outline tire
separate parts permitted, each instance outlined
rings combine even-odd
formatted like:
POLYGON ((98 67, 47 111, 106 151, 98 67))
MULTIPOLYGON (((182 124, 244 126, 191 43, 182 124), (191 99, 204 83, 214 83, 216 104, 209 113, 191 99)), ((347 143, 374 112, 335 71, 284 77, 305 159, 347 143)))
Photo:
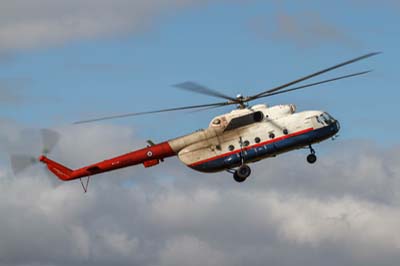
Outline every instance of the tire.
POLYGON ((242 165, 236 172, 235 170, 234 177, 235 181, 239 182, 239 183, 243 182, 250 176, 251 172, 251 171, 250 167, 246 165, 242 165))
POLYGON ((246 179, 246 178, 239 177, 237 171, 235 171, 235 173, 233 175, 234 180, 239 183, 243 183, 246 179))
POLYGON ((307 157, 307 162, 311 164, 314 164, 317 160, 317 158, 315 154, 309 154, 307 157))

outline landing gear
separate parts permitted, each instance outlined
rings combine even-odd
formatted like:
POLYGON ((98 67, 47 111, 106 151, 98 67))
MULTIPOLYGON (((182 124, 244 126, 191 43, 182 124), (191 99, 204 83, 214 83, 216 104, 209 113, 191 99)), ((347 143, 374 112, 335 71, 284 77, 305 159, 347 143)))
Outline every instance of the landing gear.
POLYGON ((307 162, 311 164, 314 164, 317 160, 317 156, 315 154, 315 150, 311 147, 313 146, 309 145, 310 153, 307 157, 307 162))
POLYGON ((250 175, 251 174, 251 170, 249 166, 245 164, 245 160, 244 157, 245 153, 244 148, 244 143, 242 139, 242 137, 241 136, 239 142, 241 149, 240 156, 241 162, 241 166, 236 170, 232 170, 229 172, 233 173, 233 177, 236 182, 241 183, 245 181, 250 175))
POLYGON ((317 160, 317 158, 315 154, 309 154, 307 157, 307 162, 311 164, 314 164, 317 160))
POLYGON ((249 166, 244 164, 245 165, 240 166, 233 174, 233 177, 236 182, 241 183, 245 181, 250 175, 251 174, 251 170, 249 166))

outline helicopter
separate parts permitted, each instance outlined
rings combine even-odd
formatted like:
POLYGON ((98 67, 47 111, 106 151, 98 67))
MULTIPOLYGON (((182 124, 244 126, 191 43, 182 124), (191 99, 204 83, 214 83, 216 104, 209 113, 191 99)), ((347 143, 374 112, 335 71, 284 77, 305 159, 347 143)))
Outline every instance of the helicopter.
POLYGON ((80 179, 86 193, 91 176, 127 167, 142 164, 146 168, 156 166, 169 157, 177 156, 184 164, 193 169, 205 173, 213 173, 226 171, 233 175, 233 179, 240 183, 244 182, 251 174, 250 164, 294 150, 304 148, 308 149, 309 153, 306 159, 308 163, 313 164, 318 160, 313 145, 336 136, 340 129, 340 122, 325 111, 311 110, 297 112, 295 104, 270 106, 263 104, 249 105, 252 101, 340 80, 363 75, 371 72, 371 70, 359 72, 303 85, 295 87, 293 85, 367 58, 380 54, 380 52, 374 52, 360 56, 276 87, 251 96, 239 95, 232 97, 194 82, 189 81, 175 85, 175 87, 188 91, 224 99, 222 102, 172 108, 154 111, 131 113, 98 118, 75 122, 75 124, 88 123, 112 119, 184 110, 217 108, 227 106, 236 106, 231 112, 220 115, 212 119, 208 127, 190 134, 156 144, 149 140, 147 147, 113 158, 74 170, 48 158, 46 154, 40 156, 38 160, 47 166, 48 170, 63 181, 68 181, 80 179), (87 177, 86 188, 81 179, 87 177))

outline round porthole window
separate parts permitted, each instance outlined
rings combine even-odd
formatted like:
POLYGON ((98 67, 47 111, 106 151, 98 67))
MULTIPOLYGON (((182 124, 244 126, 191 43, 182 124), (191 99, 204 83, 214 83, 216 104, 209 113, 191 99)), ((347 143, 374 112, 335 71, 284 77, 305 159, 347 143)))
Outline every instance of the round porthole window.
POLYGON ((262 140, 258 137, 255 138, 255 143, 260 143, 261 141, 262 140))
POLYGON ((288 129, 284 129, 283 132, 286 136, 288 133, 288 129))
POLYGON ((274 139, 275 137, 274 133, 270 133, 269 136, 270 139, 274 139))
POLYGON ((247 139, 246 141, 244 141, 243 145, 246 147, 250 145, 250 143, 247 139))
POLYGON ((232 145, 231 145, 227 148, 231 151, 232 151, 236 148, 232 145))

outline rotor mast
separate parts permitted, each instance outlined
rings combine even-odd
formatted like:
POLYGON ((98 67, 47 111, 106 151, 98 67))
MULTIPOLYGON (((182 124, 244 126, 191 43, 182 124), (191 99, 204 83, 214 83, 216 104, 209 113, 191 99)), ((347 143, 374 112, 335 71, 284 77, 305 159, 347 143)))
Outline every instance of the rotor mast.
POLYGON ((236 98, 236 102, 234 102, 238 104, 237 107, 239 109, 244 109, 248 107, 248 104, 245 97, 241 94, 237 94, 236 98))

